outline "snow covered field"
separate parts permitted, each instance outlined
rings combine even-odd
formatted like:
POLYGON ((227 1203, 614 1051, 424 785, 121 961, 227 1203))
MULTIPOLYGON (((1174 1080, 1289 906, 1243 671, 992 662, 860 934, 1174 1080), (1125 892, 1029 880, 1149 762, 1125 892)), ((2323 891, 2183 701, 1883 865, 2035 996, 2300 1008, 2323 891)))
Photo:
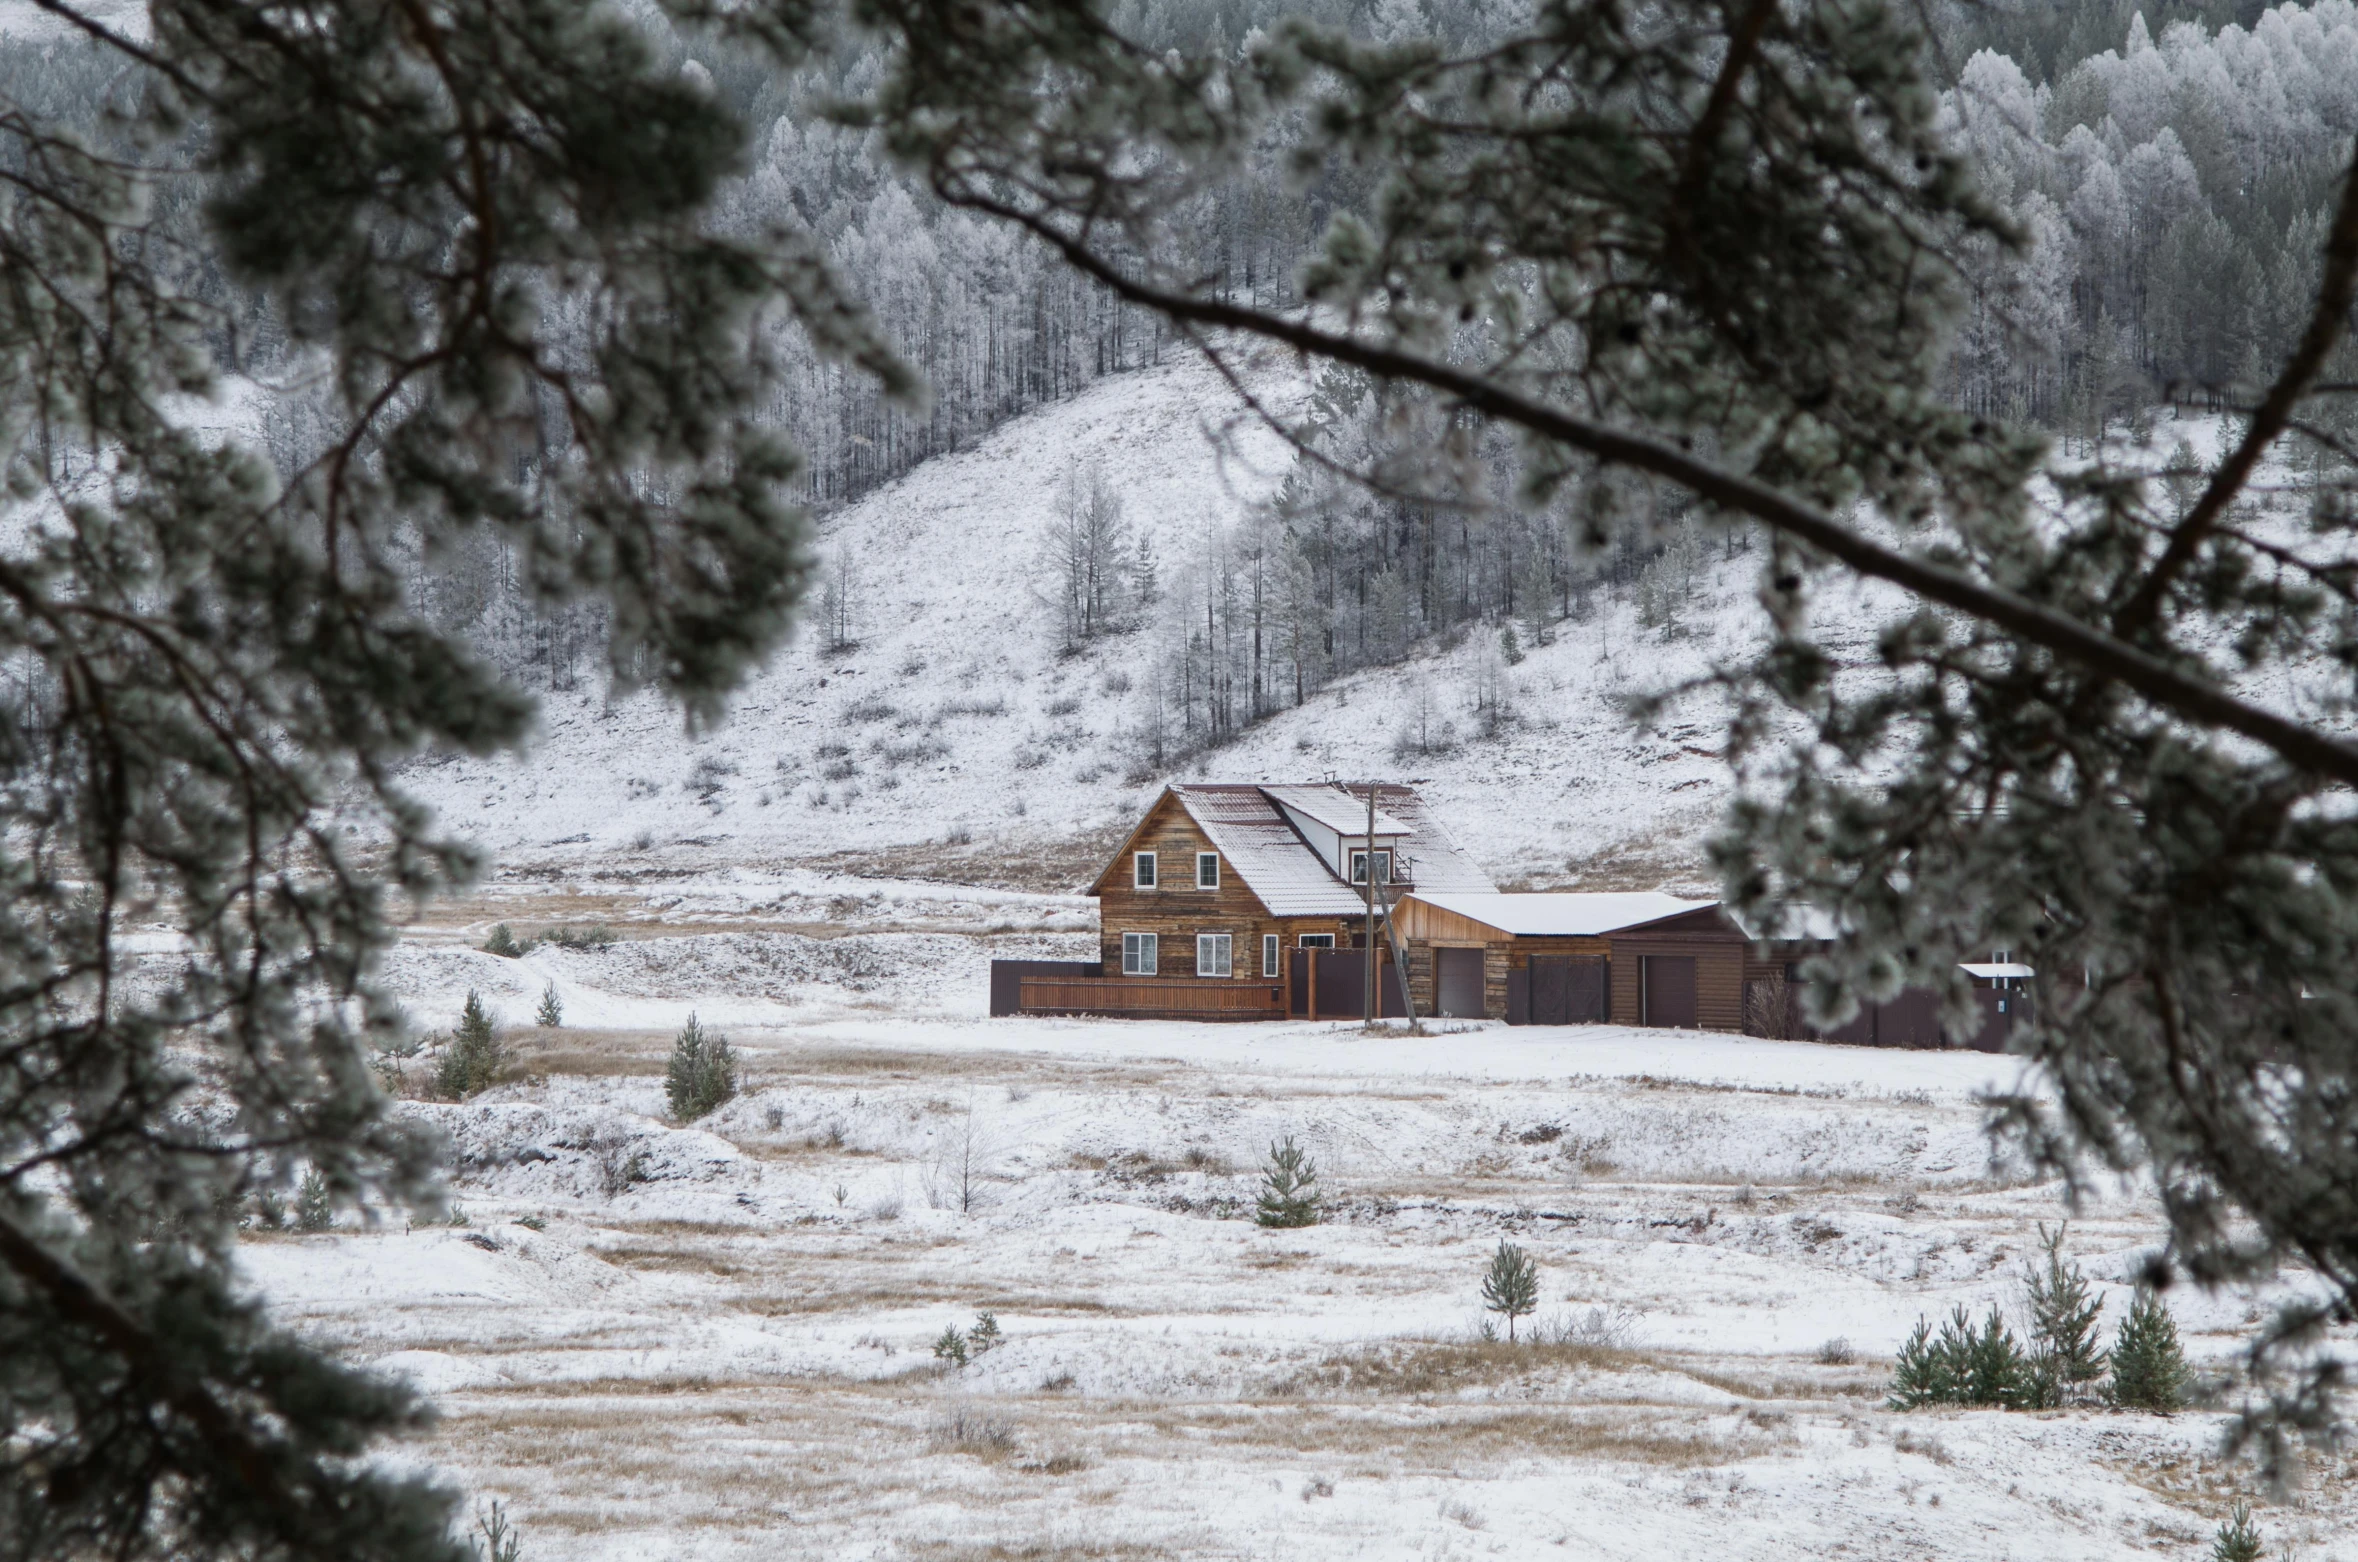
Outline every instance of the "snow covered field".
MULTIPOLYGON (((243 1262, 287 1315, 433 1390, 445 1420, 421 1455, 522 1520, 529 1558, 1693 1557, 2058 1558, 2200 1555, 2239 1480, 2212 1457, 2221 1417, 1885 1411, 1888 1357, 1919 1314, 2018 1301, 2017 1276, 2058 1191, 1990 1158, 1978 1094, 2023 1083, 2014 1061, 1595 1027, 1373 1037, 1332 1025, 1207 1026, 979 1018, 984 961, 994 952, 1070 953, 1076 907, 1056 897, 1005 897, 988 940, 928 925, 971 893, 905 883, 861 900, 818 881, 716 889, 673 912, 702 930, 499 962, 442 931, 406 945, 395 973, 423 1020, 442 1024, 473 984, 513 1022, 519 1078, 466 1105, 415 1104, 449 1132, 461 1226, 254 1237, 243 1262), (692 1128, 666 1122, 660 1076, 672 1029, 690 1008, 726 1023, 744 1059, 744 1093, 692 1128), (1526 1245, 1542 1267, 1541 1343, 1478 1340, 1481 1270, 1502 1236, 1526 1245), (1326 1224, 1284 1232, 1250 1222, 1258 1162, 1288 1133, 1312 1150, 1330 1203, 1326 1224), (930 1342, 991 1310, 1006 1342, 960 1370, 936 1364, 930 1342), (524 1028, 529 1001, 554 980, 574 1022, 555 1032, 524 1028)), ((2358 1558, 2358 1478, 2342 1464, 2261 1521, 2301 1559, 2358 1558)), ((2160 1229, 2142 1193, 2121 1188, 2072 1223, 2071 1245, 2121 1312, 2124 1279, 2160 1229)), ((2248 1315, 2242 1298, 2172 1296, 2196 1359, 2224 1358, 2248 1315)))

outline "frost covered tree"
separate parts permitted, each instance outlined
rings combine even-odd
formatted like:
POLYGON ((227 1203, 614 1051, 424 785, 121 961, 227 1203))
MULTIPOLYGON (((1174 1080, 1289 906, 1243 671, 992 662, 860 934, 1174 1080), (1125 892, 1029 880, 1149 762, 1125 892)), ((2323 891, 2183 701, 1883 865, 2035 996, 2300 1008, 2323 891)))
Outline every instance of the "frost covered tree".
MULTIPOLYGON (((616 680, 665 689, 703 722, 788 624, 805 571, 794 452, 755 417, 780 388, 758 322, 784 322, 895 394, 912 386, 804 234, 785 222, 723 232, 709 202, 746 156, 741 121, 682 65, 666 20, 712 13, 692 0, 661 10, 507 0, 259 6, 234 0, 155 0, 143 7, 39 0, 56 37, 31 54, 10 42, 0 147, 0 1057, 0 1548, 8 1557, 458 1559, 451 1497, 409 1461, 377 1459, 376 1441, 421 1425, 417 1396, 279 1328, 231 1270, 236 1209, 312 1172, 335 1204, 435 1205, 435 1144, 388 1109, 366 1061, 403 1023, 375 976, 401 901, 464 881, 476 859, 402 795, 398 767, 423 752, 498 752, 524 735, 531 702, 411 594, 414 561, 464 556, 487 539, 531 601, 596 608, 616 680), (204 400, 250 368, 297 387, 264 433, 227 435, 204 400), (179 935, 166 959, 135 953, 159 925, 179 935)), ((801 48, 805 15, 775 8, 728 23, 780 55, 801 48)))
MULTIPOLYGON (((2325 1279, 2325 1301, 2292 1303, 2257 1341, 2275 1429, 2329 1425, 2331 1380, 2297 1349, 2358 1304, 2358 826, 2341 800, 2358 780, 2358 656, 2358 491, 2338 425, 2358 256, 2358 200, 2347 128, 2323 130, 2322 214, 2286 242, 2299 302, 2282 333, 2255 340, 2247 414, 2189 474, 2062 457, 2007 404, 1960 405, 1949 372, 1981 258, 2037 254, 2020 201, 1977 175, 1973 146, 1945 109, 1914 10, 1849 0, 1682 0, 1641 8, 1551 0, 1455 32, 1377 40, 1302 21, 1267 29, 1242 47, 1149 47, 1126 12, 1080 0, 973 5, 871 0, 895 53, 860 116, 949 203, 1016 228, 1233 368, 1241 342, 1274 342, 1435 413, 1424 472, 1353 467, 1366 490, 1450 502, 1485 431, 1511 442, 1511 491, 1527 507, 1569 502, 1583 545, 1606 549, 1659 523, 1631 493, 1682 489, 1697 522, 1762 532, 1760 655, 1721 670, 1742 797, 1713 851, 1732 903, 1771 924, 1794 903, 1818 905, 1851 934, 1808 968, 1805 1001, 1821 1023, 1912 980, 1954 988, 1960 955, 2003 946, 2038 968, 2036 1022, 2016 1034, 2059 1092, 2010 1104, 2009 1131, 2071 1177, 2150 1167, 2168 1193, 2167 1269, 2226 1284, 2298 1259, 2325 1279), (1363 197, 1336 205, 1299 280, 1312 309, 1262 302, 1190 244, 1190 225, 1265 156, 1311 188, 1347 169, 1363 197), (1870 673, 1845 675, 1810 629, 1815 594, 1864 577, 1893 605, 1870 673), (2307 491, 2270 513, 2249 491, 2262 464, 2307 491)), ((2105 88, 2132 155, 2068 192, 2120 278, 2181 220, 2196 152, 2161 139, 2150 92, 2105 88)), ((2102 291, 2095 354, 2079 365, 2101 427, 2143 304, 2102 291)), ((1261 407, 1305 449, 1345 468, 1301 423, 1261 407)))

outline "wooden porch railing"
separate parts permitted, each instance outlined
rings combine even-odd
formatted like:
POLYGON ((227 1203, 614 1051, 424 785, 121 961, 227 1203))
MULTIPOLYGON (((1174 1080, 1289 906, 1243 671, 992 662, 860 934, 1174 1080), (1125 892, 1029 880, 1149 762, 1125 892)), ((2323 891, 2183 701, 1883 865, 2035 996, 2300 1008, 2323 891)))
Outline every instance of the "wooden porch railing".
POLYGON ((1284 1015, 1281 985, 1274 981, 1239 981, 1214 978, 1098 978, 1066 979, 1025 977, 1020 986, 1020 1011, 1029 1014, 1096 1015, 1223 1020, 1275 1019, 1284 1015))

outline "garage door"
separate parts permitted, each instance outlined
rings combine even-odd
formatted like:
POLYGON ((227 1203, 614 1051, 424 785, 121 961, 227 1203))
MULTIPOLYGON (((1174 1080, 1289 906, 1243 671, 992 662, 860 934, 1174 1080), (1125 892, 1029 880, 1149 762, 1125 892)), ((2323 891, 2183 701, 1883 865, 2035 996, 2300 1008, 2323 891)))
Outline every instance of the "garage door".
POLYGON ((1649 956, 1642 958, 1643 1024, 1656 1027, 1697 1028, 1699 1023, 1696 990, 1696 959, 1692 956, 1649 956))
POLYGON ((1436 950, 1438 985, 1438 1012, 1442 1017, 1481 1018, 1484 1014, 1484 953, 1481 949, 1444 948, 1436 950))

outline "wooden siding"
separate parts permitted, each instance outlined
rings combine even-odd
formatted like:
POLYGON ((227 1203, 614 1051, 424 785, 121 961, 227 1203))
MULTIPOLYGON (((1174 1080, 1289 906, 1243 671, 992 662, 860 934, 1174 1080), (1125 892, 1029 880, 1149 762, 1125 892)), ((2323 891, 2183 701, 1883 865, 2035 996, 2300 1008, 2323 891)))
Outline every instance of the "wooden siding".
POLYGON ((1123 933, 1152 933, 1158 936, 1158 978, 1196 978, 1196 936, 1205 933, 1228 933, 1232 939, 1231 982, 1244 983, 1282 979, 1288 967, 1266 977, 1261 968, 1262 936, 1277 933, 1287 963, 1300 935, 1325 933, 1347 948, 1364 929, 1364 918, 1273 916, 1223 858, 1218 890, 1195 889, 1196 854, 1216 850, 1178 800, 1166 793, 1143 821, 1122 854, 1098 884, 1102 969, 1107 978, 1121 978, 1123 933), (1134 885, 1134 854, 1141 851, 1157 852, 1157 888, 1143 891, 1134 885))
POLYGON ((1614 1024, 1639 1025, 1641 1021, 1641 959, 1646 956, 1693 956, 1696 961, 1697 1019, 1701 1029, 1741 1034, 1743 1027, 1743 977, 1748 942, 1738 933, 1718 937, 1647 934, 1640 936, 1617 936, 1611 939, 1611 1011, 1614 1024))

